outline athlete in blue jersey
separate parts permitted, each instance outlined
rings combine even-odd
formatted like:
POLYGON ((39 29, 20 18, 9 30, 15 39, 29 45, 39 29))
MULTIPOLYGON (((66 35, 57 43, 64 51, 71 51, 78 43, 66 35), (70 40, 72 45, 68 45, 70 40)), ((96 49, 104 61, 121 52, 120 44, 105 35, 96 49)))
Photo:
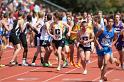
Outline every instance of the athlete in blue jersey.
POLYGON ((107 64, 110 59, 110 57, 112 53, 112 45, 114 45, 115 44, 117 40, 116 41, 117 35, 117 34, 114 29, 113 26, 113 19, 112 18, 108 18, 107 22, 108 22, 107 26, 101 29, 96 35, 96 39, 95 40, 97 44, 97 48, 98 60, 102 60, 100 61, 98 61, 98 65, 101 70, 101 78, 100 80, 105 81, 107 81, 107 79, 105 75, 107 70, 107 64), (101 69, 102 65, 104 67, 101 69))
MULTIPOLYGON (((3 52, 2 47, 2 41, 3 29, 1 24, 0 27, 0 60, 1 62, 1 57, 3 52)), ((0 63, 0 67, 6 66, 1 64, 0 63)))

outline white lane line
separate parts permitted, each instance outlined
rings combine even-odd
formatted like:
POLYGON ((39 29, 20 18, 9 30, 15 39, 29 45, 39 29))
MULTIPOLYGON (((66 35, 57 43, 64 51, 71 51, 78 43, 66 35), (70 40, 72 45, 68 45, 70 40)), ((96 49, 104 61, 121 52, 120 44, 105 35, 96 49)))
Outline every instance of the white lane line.
MULTIPOLYGON (((96 81, 101 78, 100 77, 100 76, 92 80, 92 82, 96 81)), ((115 70, 113 69, 109 71, 106 73, 106 75, 109 74, 115 70)))
MULTIPOLYGON (((33 69, 25 72, 14 75, 1 79, 0 78, 0 82, 4 80, 5 80, 18 76, 26 74, 30 72, 31 71, 35 71, 39 69, 42 69, 38 67, 38 68, 33 69)), ((56 62, 54 63, 52 64, 54 64, 58 63, 56 62)), ((42 66, 41 65, 41 67, 42 67, 42 66)))
MULTIPOLYGON (((78 69, 80 68, 76 68, 74 69, 73 69, 69 71, 65 72, 65 74, 60 74, 55 76, 41 82, 47 82, 54 79, 64 75, 67 73, 69 73, 77 69, 78 69)), ((96 62, 97 60, 97 59, 93 61, 89 64, 96 62)))
POLYGON ((31 71, 35 71, 41 68, 35 68, 37 69, 33 69, 19 74, 14 75, 1 79, 0 81, 6 80, 14 77, 22 75, 30 72, 31 71))
MULTIPOLYGON (((2 58, 1 61, 3 61, 3 60, 11 58, 13 55, 5 58, 2 58)), ((0 69, 0 70, 6 68, 8 67, 3 67, 1 68, 0 69)), ((11 51, 10 49, 9 51, 3 52, 6 53, 7 53, 11 51)), ((23 56, 20 54, 18 54, 18 57, 23 56)), ((20 52, 21 52, 21 51, 20 50, 20 52)), ((29 52, 28 53, 29 55, 29 52)))

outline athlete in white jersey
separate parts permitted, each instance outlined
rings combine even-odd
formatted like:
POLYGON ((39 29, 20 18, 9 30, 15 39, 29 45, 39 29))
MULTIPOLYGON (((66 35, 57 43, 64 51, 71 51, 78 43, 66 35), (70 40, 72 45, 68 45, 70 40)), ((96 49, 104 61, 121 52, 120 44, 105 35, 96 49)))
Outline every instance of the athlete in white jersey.
POLYGON ((34 26, 34 28, 33 28, 35 32, 35 36, 34 41, 35 39, 35 45, 37 48, 36 52, 35 52, 32 62, 32 64, 30 65, 35 66, 35 61, 38 55, 39 54, 40 54, 40 58, 41 62, 39 63, 43 64, 44 62, 44 55, 42 54, 41 53, 40 38, 40 34, 41 36, 40 32, 41 28, 44 24, 44 15, 42 12, 38 13, 39 18, 37 22, 34 26))
POLYGON ((62 55, 61 57, 62 53, 62 49, 64 46, 63 33, 64 29, 63 31, 65 25, 68 29, 69 27, 69 31, 67 34, 69 37, 70 35, 71 28, 70 30, 71 27, 66 23, 62 22, 62 18, 60 17, 63 16, 59 13, 55 13, 54 16, 55 14, 54 22, 55 23, 53 23, 51 28, 53 29, 53 33, 52 35, 49 31, 51 38, 52 36, 54 40, 53 41, 55 44, 56 50, 57 48, 58 60, 58 65, 57 70, 60 70, 61 68, 61 63, 62 55))
POLYGON ((79 36, 78 41, 80 42, 79 46, 79 50, 81 58, 82 67, 84 68, 83 74, 87 74, 87 65, 90 59, 91 51, 91 43, 94 39, 94 33, 93 32, 89 32, 87 28, 87 23, 88 22, 84 21, 83 20, 82 24, 81 28, 82 27, 78 34, 79 36))

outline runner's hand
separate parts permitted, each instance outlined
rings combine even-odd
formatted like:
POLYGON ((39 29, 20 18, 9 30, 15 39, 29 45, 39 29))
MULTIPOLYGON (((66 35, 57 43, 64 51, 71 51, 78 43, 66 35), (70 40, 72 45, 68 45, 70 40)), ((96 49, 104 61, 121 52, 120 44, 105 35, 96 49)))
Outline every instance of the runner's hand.
POLYGON ((100 45, 98 46, 101 51, 102 49, 104 48, 100 45))

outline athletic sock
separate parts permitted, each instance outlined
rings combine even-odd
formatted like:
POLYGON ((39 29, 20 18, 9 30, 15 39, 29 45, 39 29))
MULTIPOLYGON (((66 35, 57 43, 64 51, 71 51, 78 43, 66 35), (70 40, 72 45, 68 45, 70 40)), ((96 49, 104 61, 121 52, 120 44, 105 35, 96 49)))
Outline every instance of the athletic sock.
POLYGON ((35 53, 32 63, 34 63, 37 57, 37 55, 35 53))
POLYGON ((44 58, 43 57, 40 58, 41 60, 42 65, 44 62, 44 58))

